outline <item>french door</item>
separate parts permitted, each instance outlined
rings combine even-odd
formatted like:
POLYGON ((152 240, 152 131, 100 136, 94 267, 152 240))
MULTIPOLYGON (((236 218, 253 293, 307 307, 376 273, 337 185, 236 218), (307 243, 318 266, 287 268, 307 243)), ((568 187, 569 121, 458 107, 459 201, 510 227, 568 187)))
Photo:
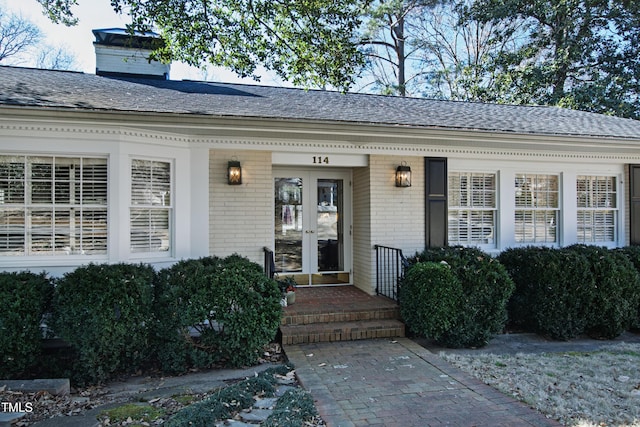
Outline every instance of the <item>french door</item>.
POLYGON ((350 172, 338 170, 323 170, 274 169, 274 200, 275 248, 274 252, 276 272, 279 276, 292 276, 299 285, 350 284, 351 252, 350 172))

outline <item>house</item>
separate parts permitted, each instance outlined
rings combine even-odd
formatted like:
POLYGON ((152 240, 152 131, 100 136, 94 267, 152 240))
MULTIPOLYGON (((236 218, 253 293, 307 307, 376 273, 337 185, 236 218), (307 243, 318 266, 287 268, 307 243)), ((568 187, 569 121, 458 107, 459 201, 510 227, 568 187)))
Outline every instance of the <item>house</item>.
MULTIPOLYGON (((29 269, 59 275, 85 263, 146 262, 162 268, 184 258, 238 253, 262 264, 265 247, 273 250, 276 272, 293 276, 301 284, 353 284, 370 294, 375 292, 376 272, 375 244, 398 248, 409 254, 429 246, 456 244, 479 247, 491 253, 522 245, 562 246, 579 243, 616 247, 640 243, 640 121, 550 107, 484 104, 297 89, 168 79, 168 68, 141 60, 136 68, 133 57, 127 61, 99 58, 97 74, 0 66, 0 269, 10 271, 29 269)), ((96 30, 96 53, 124 56, 143 52, 143 43, 128 45, 115 29, 96 30)), ((154 35, 137 34, 142 40, 154 35)))

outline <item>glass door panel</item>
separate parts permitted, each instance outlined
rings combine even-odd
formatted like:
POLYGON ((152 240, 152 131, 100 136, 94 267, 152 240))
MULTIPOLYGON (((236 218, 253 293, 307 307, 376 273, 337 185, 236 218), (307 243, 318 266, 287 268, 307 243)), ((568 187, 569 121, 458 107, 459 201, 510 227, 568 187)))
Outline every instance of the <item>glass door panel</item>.
POLYGON ((281 277, 290 276, 300 285, 318 284, 350 284, 350 274, 347 258, 351 241, 346 238, 351 228, 345 221, 345 200, 349 199, 345 192, 345 183, 348 179, 348 172, 310 171, 281 171, 276 173, 274 180, 275 214, 275 248, 274 252, 276 271, 281 277))
POLYGON ((343 270, 343 233, 342 212, 343 182, 339 179, 317 179, 317 215, 316 219, 317 227, 317 237, 316 242, 318 255, 317 258, 317 269, 319 272, 343 270))
POLYGON ((291 178, 275 178, 275 259, 276 271, 286 273, 303 272, 303 196, 302 192, 303 184, 303 178, 299 177, 291 178))

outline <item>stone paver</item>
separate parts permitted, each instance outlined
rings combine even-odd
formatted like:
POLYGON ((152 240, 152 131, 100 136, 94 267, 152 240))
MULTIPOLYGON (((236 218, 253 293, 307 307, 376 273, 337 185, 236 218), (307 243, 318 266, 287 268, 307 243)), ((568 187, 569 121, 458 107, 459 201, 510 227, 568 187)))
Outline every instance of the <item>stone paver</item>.
POLYGON ((405 337, 392 340, 375 340, 306 344, 285 347, 286 355, 296 368, 296 373, 303 387, 313 395, 320 414, 329 427, 376 426, 490 426, 494 427, 543 426, 560 426, 556 421, 547 419, 544 415, 484 384, 450 365, 438 356, 405 337))

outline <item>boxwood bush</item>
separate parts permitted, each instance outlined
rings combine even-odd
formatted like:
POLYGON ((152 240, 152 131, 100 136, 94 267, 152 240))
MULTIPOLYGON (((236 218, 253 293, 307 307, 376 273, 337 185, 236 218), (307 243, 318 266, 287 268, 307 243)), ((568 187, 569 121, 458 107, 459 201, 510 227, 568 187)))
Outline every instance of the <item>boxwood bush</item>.
POLYGON ((559 249, 536 247, 516 248, 504 251, 499 257, 516 283, 516 290, 509 305, 509 314, 514 323, 529 331, 541 333, 555 339, 567 340, 585 333, 595 338, 610 339, 617 337, 638 319, 638 307, 640 299, 640 285, 637 272, 628 256, 631 251, 610 250, 603 247, 583 245, 575 245, 559 249))
POLYGON ((513 282, 500 262, 484 252, 476 248, 467 248, 459 246, 428 249, 409 259, 410 264, 427 261, 439 263, 443 261, 450 265, 453 273, 462 285, 462 295, 452 326, 439 337, 438 342, 449 347, 477 347, 484 346, 489 340, 491 336, 503 330, 507 319, 506 304, 514 289, 513 282))
POLYGON ((567 340, 576 337, 585 332, 592 303, 593 278, 588 260, 583 256, 575 251, 561 250, 544 247, 530 247, 512 248, 501 253, 498 258, 505 267, 517 286, 508 305, 510 323, 521 329, 547 335, 554 339, 567 340))
MULTIPOLYGON (((630 246, 618 249, 622 253, 629 259, 634 266, 637 272, 640 274, 640 246, 630 246)), ((640 329, 640 302, 639 300, 637 314, 633 320, 631 326, 632 329, 640 329)))
POLYGON ((0 378, 12 378, 26 374, 36 362, 41 352, 42 332, 40 327, 45 313, 49 306, 53 291, 52 281, 44 274, 37 274, 26 272, 14 273, 2 272, 0 276, 0 378))
POLYGON ((591 290, 592 302, 590 307, 586 331, 589 336, 600 339, 613 339, 629 328, 637 318, 640 298, 640 278, 633 264, 624 253, 603 247, 583 245, 573 245, 563 250, 576 252, 586 258, 590 266, 590 273, 593 278, 593 282, 591 290))
POLYGON ((149 325, 153 322, 152 312, 154 272, 152 266, 141 264, 89 264, 65 275, 57 280, 53 306, 53 327, 56 334, 70 344, 75 351, 77 359, 73 367, 72 378, 77 384, 99 383, 122 373, 132 372, 142 367, 149 357, 150 347, 149 325))
POLYGON ((281 318, 280 292, 277 283, 265 276, 261 266, 237 255, 233 255, 223 259, 212 257, 183 261, 159 272, 156 290, 157 336, 158 353, 164 371, 181 372, 192 366, 202 368, 222 363, 231 366, 249 365, 255 363, 263 347, 275 337, 281 318))
POLYGON ((458 315, 463 297, 462 285, 451 270, 449 264, 429 262, 418 262, 409 268, 400 288, 399 300, 402 319, 413 334, 433 339, 437 341, 441 339, 442 335, 452 328, 458 315))

